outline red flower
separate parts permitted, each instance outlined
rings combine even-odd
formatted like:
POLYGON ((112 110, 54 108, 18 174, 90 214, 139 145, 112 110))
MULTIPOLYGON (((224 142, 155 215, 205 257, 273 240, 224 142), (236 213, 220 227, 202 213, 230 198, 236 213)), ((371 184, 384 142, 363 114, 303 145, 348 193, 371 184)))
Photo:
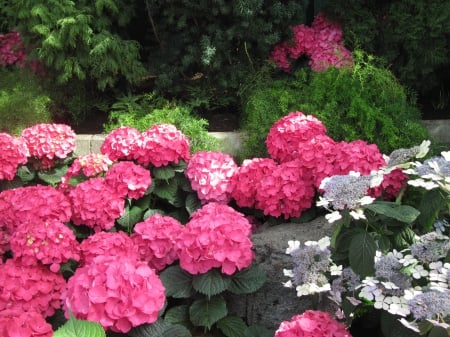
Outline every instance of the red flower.
POLYGON ((116 232, 98 232, 86 238, 80 245, 81 256, 80 263, 82 265, 90 264, 97 256, 105 256, 126 257, 126 258, 138 260, 139 256, 137 248, 134 243, 128 235, 121 231, 116 232))
POLYGON ((64 159, 70 154, 74 152, 76 148, 76 135, 72 129, 68 126, 63 124, 37 124, 23 130, 22 134, 30 153, 30 155, 42 161, 44 166, 41 168, 47 168, 51 166, 55 158, 64 159))
POLYGON ((113 165, 106 174, 105 178, 107 184, 113 188, 120 197, 128 197, 134 199, 138 199, 142 197, 150 186, 152 182, 149 170, 146 169, 141 166, 128 161, 122 161, 124 162, 119 162, 113 165))
POLYGON ((123 126, 116 129, 110 132, 105 138, 101 146, 100 150, 102 154, 107 155, 110 159, 114 161, 119 160, 131 160, 133 157, 133 152, 136 145, 136 140, 140 137, 140 133, 137 129, 130 127, 123 126))
POLYGON ((346 329, 344 324, 338 322, 332 318, 330 316, 327 312, 308 310, 303 313, 304 314, 294 316, 291 320, 282 322, 276 332, 274 337, 351 337, 351 334, 346 329))
POLYGON ((17 169, 21 164, 26 164, 29 154, 27 146, 22 138, 14 137, 6 133, 0 133, 0 180, 13 180, 16 173, 17 169))
POLYGON ((25 312, 34 311, 39 313, 46 317, 52 316, 56 309, 61 308, 61 299, 65 290, 66 282, 61 274, 51 272, 49 269, 42 265, 26 266, 20 260, 8 259, 4 264, 0 265, 0 312, 8 309, 19 310, 25 312))
POLYGON ((134 243, 138 248, 142 260, 148 262, 149 266, 159 271, 171 264, 178 258, 177 247, 177 239, 184 228, 179 221, 169 216, 163 216, 159 214, 154 214, 142 222, 136 224, 134 228, 134 233, 131 237, 134 243))
POLYGON ((72 206, 72 222, 76 225, 85 225, 94 229, 94 231, 107 230, 111 229, 114 225, 115 220, 124 214, 124 199, 110 186, 106 182, 105 178, 97 177, 99 178, 92 178, 79 184, 69 192, 68 196, 72 206))
POLYGON ((14 309, 7 309, 0 311, 0 335, 3 337, 53 337, 53 332, 52 327, 39 312, 27 311, 23 312, 22 310, 16 308, 14 309))
POLYGON ((274 123, 270 129, 266 139, 266 143, 268 152, 273 159, 282 162, 298 159, 299 153, 301 150, 299 144, 310 140, 319 135, 326 135, 326 128, 318 119, 311 115, 306 115, 299 111, 294 111, 283 117, 274 123))
POLYGON ((127 333, 133 327, 148 323, 152 323, 157 320, 159 311, 163 308, 165 301, 165 290, 161 281, 154 271, 145 262, 123 257, 119 259, 116 255, 111 257, 103 256, 97 256, 90 264, 77 268, 74 274, 69 280, 67 286, 67 295, 65 303, 67 317, 69 309, 78 318, 97 322, 105 328, 117 332, 127 333))
POLYGON ((149 129, 141 134, 141 135, 137 141, 137 145, 133 154, 133 158, 140 164, 144 166, 152 165, 156 167, 166 166, 170 163, 177 163, 181 160, 187 161, 190 156, 190 145, 187 137, 173 125, 169 124, 160 124, 158 125, 154 125, 149 129))
POLYGON ((58 220, 49 220, 45 222, 41 221, 25 223, 17 227, 10 239, 11 249, 13 253, 14 259, 21 259, 23 265, 35 265, 39 262, 45 265, 50 265, 50 270, 54 272, 58 272, 60 268, 60 264, 66 262, 70 259, 77 261, 79 260, 79 245, 71 229, 58 220))
POLYGON ((186 167, 185 174, 189 178, 192 189, 197 192, 197 194, 202 203, 212 202, 216 202, 225 204, 229 202, 231 198, 231 194, 233 187, 230 181, 234 173, 237 169, 237 166, 233 158, 229 155, 221 152, 211 151, 199 151, 194 154, 186 167))
POLYGON ((254 256, 252 249, 252 243, 250 239, 251 230, 251 226, 247 219, 240 213, 228 206, 216 203, 209 203, 194 213, 191 219, 186 225, 179 237, 178 244, 180 250, 179 255, 181 268, 193 274, 205 273, 213 268, 220 268, 223 274, 231 275, 237 271, 247 267, 251 264, 254 256))

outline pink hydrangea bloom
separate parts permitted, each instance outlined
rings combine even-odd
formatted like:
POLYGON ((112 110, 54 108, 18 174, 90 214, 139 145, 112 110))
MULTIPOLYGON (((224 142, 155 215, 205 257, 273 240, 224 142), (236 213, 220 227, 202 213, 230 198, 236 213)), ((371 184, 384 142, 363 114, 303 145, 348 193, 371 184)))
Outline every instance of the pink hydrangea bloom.
POLYGON ((269 59, 274 61, 279 68, 286 72, 289 72, 291 67, 290 60, 288 56, 289 50, 289 46, 285 43, 280 43, 276 45, 275 45, 270 55, 269 59))
POLYGON ((177 239, 184 227, 179 221, 169 216, 163 216, 159 214, 154 214, 142 222, 136 224, 134 228, 134 232, 131 237, 134 243, 138 248, 142 260, 148 262, 150 267, 158 271, 173 263, 178 258, 177 245, 177 239))
POLYGON ((20 260, 12 259, 8 259, 4 264, 0 265, 0 312, 7 309, 17 309, 25 312, 34 311, 39 313, 46 317, 52 316, 56 309, 61 308, 61 300, 66 286, 66 282, 61 274, 52 272, 46 267, 38 264, 30 266, 24 265, 20 260))
POLYGON ((237 271, 247 267, 251 265, 254 255, 252 248, 252 243, 250 239, 251 231, 251 226, 248 220, 240 213, 229 206, 217 203, 210 203, 205 205, 194 213, 182 232, 179 237, 178 244, 180 250, 179 254, 180 264, 181 268, 192 274, 205 273, 213 268, 221 268, 222 274, 231 275, 237 271))
POLYGON ((270 175, 273 170, 277 167, 277 163, 272 158, 255 158, 244 160, 241 166, 236 170, 231 179, 231 181, 233 188, 230 196, 235 200, 238 206, 243 207, 253 208, 255 203, 255 199, 257 192, 257 187, 260 180, 267 175, 270 175))
POLYGON ((0 193, 0 223, 4 225, 11 234, 19 224, 30 222, 57 220, 61 222, 68 222, 72 215, 70 203, 66 196, 60 191, 50 186, 37 185, 35 186, 29 186, 6 190, 0 193))
POLYGON ((213 151, 200 151, 193 154, 186 168, 185 173, 189 180, 192 188, 197 194, 202 203, 215 202, 226 204, 231 200, 231 194, 233 187, 231 183, 231 178, 238 167, 233 158, 229 155, 221 152, 213 151))
POLYGON ((365 141, 361 140, 354 140, 356 141, 346 142, 344 141, 336 143, 334 148, 335 152, 334 167, 333 175, 345 175, 352 171, 359 172, 363 175, 368 175, 372 171, 378 169, 386 164, 384 157, 378 148, 376 144, 369 144, 365 141))
POLYGON ((60 124, 50 124, 40 123, 23 130, 21 134, 25 141, 31 156, 50 164, 55 159, 64 159, 68 157, 68 155, 74 152, 76 148, 76 134, 68 125, 60 124))
POLYGON ((98 256, 89 264, 76 269, 75 273, 69 280, 67 286, 67 296, 65 301, 66 315, 70 309, 77 318, 98 322, 105 328, 116 332, 127 333, 133 327, 148 323, 152 323, 157 320, 159 311, 163 308, 165 301, 165 290, 161 281, 154 271, 145 262, 127 258, 98 256))
POLYGON ((286 219, 290 217, 298 217, 307 209, 311 208, 315 192, 311 172, 304 168, 299 160, 295 160, 279 164, 273 171, 269 173, 260 180, 257 186, 255 208, 263 211, 265 215, 270 215, 276 217, 282 216, 286 219))
POLYGON ((0 225, 0 264, 4 263, 3 262, 3 257, 2 259, 3 254, 9 250, 10 250, 10 236, 9 231, 8 231, 0 225))
POLYGON ((311 115, 306 115, 299 111, 295 111, 281 118, 272 125, 266 138, 266 143, 268 152, 272 158, 280 162, 288 161, 298 159, 298 155, 301 150, 298 143, 308 141, 319 135, 326 135, 326 128, 318 119, 311 115))
POLYGON ((8 309, 0 311, 0 336, 5 337, 53 337, 53 332, 52 327, 41 314, 33 311, 24 312, 19 309, 8 309))
POLYGON ((107 184, 105 178, 99 177, 92 178, 79 184, 70 191, 68 196, 72 206, 72 221, 74 225, 85 225, 94 229, 94 231, 107 230, 111 229, 114 225, 115 220, 122 216, 125 210, 125 203, 123 197, 117 194, 113 188, 107 184))
POLYGON ((20 67, 24 65, 26 57, 25 51, 25 47, 22 40, 19 32, 14 31, 4 34, 0 34, 0 66, 4 66, 17 65, 20 67))
POLYGON ((181 160, 187 161, 190 156, 190 145, 187 137, 173 125, 169 124, 158 124, 151 127, 151 128, 142 133, 137 142, 133 158, 140 164, 144 166, 152 165, 156 167, 166 166, 171 163, 177 163, 181 160))
POLYGON ((14 259, 21 259, 23 265, 34 265, 40 262, 45 265, 50 265, 50 270, 54 272, 58 272, 60 268, 60 264, 66 262, 70 259, 78 261, 80 257, 79 252, 79 244, 72 230, 63 223, 56 220, 50 220, 46 221, 40 221, 25 223, 17 227, 10 239, 11 249, 13 253, 14 259))
POLYGON ((141 166, 129 161, 122 161, 114 164, 105 175, 106 183, 114 189, 118 195, 134 199, 138 199, 142 197, 150 186, 152 182, 151 178, 150 171, 141 166))
POLYGON ((138 260, 140 256, 139 256, 137 248, 134 243, 128 235, 121 231, 116 232, 98 232, 92 235, 91 235, 81 242, 80 247, 81 254, 80 265, 85 265, 89 264, 98 256, 105 256, 126 257, 126 258, 138 260))
POLYGON ((275 333, 275 337, 351 337, 351 334, 346 329, 345 325, 335 320, 327 312, 308 310, 302 314, 293 316, 290 321, 283 321, 275 333))
POLYGON ((396 198, 401 189, 405 184, 408 179, 408 174, 403 173, 402 169, 397 168, 388 174, 384 175, 382 183, 378 186, 370 189, 368 194, 371 196, 376 198, 381 197, 385 200, 391 200, 396 198))
POLYGON ((27 163, 29 152, 27 147, 25 143, 22 138, 14 137, 6 133, 0 133, 0 180, 13 180, 17 170, 20 165, 27 163))
POLYGON ((133 152, 136 145, 136 141, 140 136, 140 132, 136 129, 131 127, 123 126, 110 132, 105 138, 101 146, 100 150, 102 154, 107 155, 110 159, 114 161, 121 160, 131 160, 133 157, 133 152))

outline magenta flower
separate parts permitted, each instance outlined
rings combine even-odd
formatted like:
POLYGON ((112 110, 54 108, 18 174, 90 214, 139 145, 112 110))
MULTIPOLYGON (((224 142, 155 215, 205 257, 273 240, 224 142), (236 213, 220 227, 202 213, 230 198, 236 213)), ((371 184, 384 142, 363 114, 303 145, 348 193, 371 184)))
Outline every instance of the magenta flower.
POLYGON ((150 171, 141 166, 129 161, 122 161, 114 164, 105 175, 106 183, 114 189, 119 196, 124 197, 128 197, 134 199, 138 199, 142 197, 150 186, 152 182, 150 174, 150 171))
POLYGON ((68 222, 72 215, 70 203, 66 196, 60 191, 50 186, 37 185, 35 186, 29 186, 6 190, 0 193, 0 223, 5 226, 10 233, 13 233, 16 227, 24 223, 31 222, 57 220, 61 222, 68 222))
POLYGON ((26 164, 28 159, 29 153, 27 146, 22 138, 14 137, 6 133, 0 133, 0 180, 13 180, 17 170, 20 165, 26 164))
POLYGON ((99 178, 92 178, 79 184, 70 191, 68 196, 72 206, 72 221, 74 225, 85 225, 92 228, 97 232, 101 230, 110 230, 114 225, 115 220, 122 216, 125 210, 124 205, 124 198, 117 194, 113 188, 107 184, 105 178, 97 177, 99 178))
POLYGON ((152 165, 156 167, 166 166, 171 163, 177 163, 181 160, 188 161, 190 156, 190 145, 187 137, 173 125, 169 124, 159 124, 153 126, 141 134, 137 141, 137 145, 133 154, 133 158, 140 164, 144 166, 152 165))
POLYGON ((10 239, 11 248, 14 259, 20 259, 23 265, 33 266, 40 262, 45 265, 50 265, 50 270, 54 272, 58 272, 60 268, 60 264, 64 263, 71 259, 78 261, 80 257, 79 252, 79 244, 72 230, 63 223, 57 220, 49 220, 47 221, 41 221, 25 223, 17 227, 10 239))
POLYGON ((231 196, 236 202, 237 206, 244 207, 253 208, 256 200, 257 188, 259 181, 264 177, 271 174, 277 166, 277 164, 272 158, 256 158, 244 160, 241 166, 236 170, 231 179, 231 183, 233 187, 231 194, 231 196))
POLYGON ((62 124, 45 124, 41 123, 22 130, 22 136, 25 141, 31 156, 43 161, 46 166, 45 168, 52 164, 54 159, 64 159, 68 157, 68 155, 74 152, 76 148, 76 135, 73 130, 69 126, 62 124))
POLYGON ((39 313, 46 317, 52 316, 56 309, 61 308, 61 300, 66 286, 66 282, 61 274, 51 272, 48 268, 42 265, 24 265, 20 260, 8 259, 4 264, 0 265, 0 312, 7 309, 18 310, 25 312, 34 311, 39 313))
POLYGON ((256 189, 256 197, 255 208, 263 211, 265 215, 270 215, 276 217, 283 215, 285 219, 292 217, 299 217, 303 211, 311 208, 315 192, 311 172, 304 168, 299 160, 295 160, 279 164, 273 171, 269 173, 260 180, 256 189))
POLYGON ((22 67, 25 63, 26 56, 25 51, 25 47, 22 40, 19 32, 14 31, 4 34, 0 34, 0 66, 5 66, 16 65, 22 67))
POLYGON ((252 243, 250 239, 251 231, 251 226, 249 222, 243 215, 227 205, 216 203, 210 203, 205 205, 193 214, 191 220, 187 223, 178 240, 180 265, 183 269, 192 274, 198 274, 205 273, 213 268, 221 268, 222 274, 231 275, 237 271, 247 267, 251 265, 254 255, 252 248, 252 243))
POLYGON ((3 254, 10 250, 10 236, 9 231, 8 231, 4 228, 1 225, 0 228, 0 264, 4 263, 3 262, 3 257, 2 259, 3 254))
POLYGON ((345 325, 335 320, 327 312, 308 310, 303 313, 304 314, 293 316, 290 321, 283 321, 275 333, 275 337, 351 337, 351 334, 346 329, 345 325))
POLYGON ((121 160, 131 160, 133 157, 133 152, 136 145, 136 140, 140 137, 140 133, 137 129, 130 127, 124 126, 116 129, 110 132, 105 138, 101 146, 100 150, 102 154, 107 155, 110 159, 114 161, 121 160))
POLYGON ((133 327, 148 323, 152 323, 157 320, 159 311, 163 308, 165 301, 165 290, 161 281, 154 271, 145 262, 127 258, 97 256, 90 264, 77 268, 74 274, 69 280, 67 286, 67 296, 65 302, 66 316, 69 310, 78 318, 97 322, 105 328, 117 332, 127 333, 133 327))
POLYGON ((203 204, 209 202, 216 202, 225 204, 230 201, 233 188, 231 181, 233 175, 238 168, 233 158, 229 155, 221 152, 211 151, 200 151, 193 154, 186 168, 185 173, 189 180, 193 190, 197 192, 198 197, 203 204))
POLYGON ((137 248, 134 243, 128 235, 121 231, 116 232, 98 232, 92 235, 91 235, 81 242, 80 247, 81 254, 80 265, 89 265, 97 256, 115 256, 116 258, 123 257, 138 260, 139 258, 139 254, 137 248))
POLYGON ((131 237, 139 252, 142 260, 148 262, 149 266, 158 271, 160 271, 178 259, 177 242, 177 238, 185 227, 177 220, 169 216, 163 216, 159 214, 154 214, 142 222, 136 224, 134 228, 134 232, 131 237))
POLYGON ((326 135, 326 129, 320 120, 311 115, 306 115, 299 111, 294 111, 283 117, 274 123, 270 129, 266 139, 266 143, 268 152, 273 159, 282 162, 298 159, 299 154, 302 150, 299 144, 310 140, 319 135, 326 135))
POLYGON ((381 197, 385 200, 391 200, 396 198, 401 189, 405 184, 408 179, 408 174, 403 173, 402 169, 398 168, 383 176, 383 180, 380 186, 374 187, 370 189, 368 195, 376 198, 381 197))
POLYGON ((7 309, 0 311, 0 336, 5 337, 53 337, 53 332, 52 327, 39 312, 27 311, 23 312, 22 310, 15 308, 17 309, 7 309))

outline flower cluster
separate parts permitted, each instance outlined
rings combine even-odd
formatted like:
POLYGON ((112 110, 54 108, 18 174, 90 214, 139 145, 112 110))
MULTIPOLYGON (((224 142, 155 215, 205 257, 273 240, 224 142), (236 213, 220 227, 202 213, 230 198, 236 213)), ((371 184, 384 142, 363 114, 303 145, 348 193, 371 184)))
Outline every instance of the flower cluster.
POLYGON ((66 312, 68 316, 68 309, 78 318, 99 322, 104 328, 117 332, 127 333, 133 327, 147 323, 152 323, 157 320, 159 311, 163 308, 165 301, 165 290, 160 279, 155 273, 145 262, 136 260, 132 258, 112 256, 97 256, 88 264, 76 269, 74 274, 67 283, 67 296, 65 300, 66 312))
POLYGON ((349 67, 353 66, 353 62, 351 52, 344 47, 341 30, 338 24, 328 21, 323 14, 319 13, 315 18, 311 26, 300 25, 292 27, 293 39, 289 42, 283 42, 275 46, 270 57, 280 68, 287 72, 290 72, 291 60, 295 60, 306 54, 310 59, 309 64, 314 71, 322 71, 332 66, 339 68, 342 67, 349 67))
POLYGON ((237 168, 235 161, 230 155, 221 152, 211 151, 199 151, 192 155, 185 170, 185 175, 189 178, 192 189, 197 192, 197 194, 202 203, 215 202, 226 204, 230 201, 233 187, 231 179, 237 168))
POLYGON ((26 163, 28 159, 29 153, 28 149, 22 138, 14 137, 6 133, 0 133, 0 180, 13 180, 19 166, 26 163))
POLYGON ((47 322, 41 314, 32 311, 24 312, 22 310, 15 308, 17 309, 7 309, 0 311, 0 335, 3 337, 49 337, 53 336, 52 326, 47 322))
POLYGON ((19 32, 13 32, 15 31, 4 34, 0 34, 0 66, 5 66, 14 65, 23 66, 26 58, 25 49, 24 45, 19 32))
POLYGON ((136 224, 134 228, 134 232, 131 237, 140 254, 141 260, 148 262, 149 266, 157 271, 161 271, 167 266, 171 264, 178 259, 177 239, 184 228, 179 221, 169 216, 163 216, 159 214, 154 214, 142 222, 136 224))
POLYGON ((213 268, 221 268, 222 273, 229 275, 249 266, 253 259, 252 243, 250 239, 251 230, 251 226, 247 219, 240 213, 228 206, 216 203, 208 203, 194 213, 182 232, 178 239, 180 266, 185 270, 192 274, 205 273, 213 268))
POLYGON ((142 197, 150 186, 152 182, 150 174, 150 171, 141 166, 129 161, 123 161, 114 164, 107 172, 105 177, 106 183, 114 189, 119 196, 126 197, 133 199, 138 199, 142 197))
POLYGON ((54 272, 58 272, 60 268, 60 264, 66 262, 70 259, 77 261, 79 260, 79 245, 72 231, 62 222, 55 220, 31 222, 18 226, 10 238, 10 244, 14 259, 20 259, 23 265, 35 265, 38 261, 45 265, 50 265, 50 270, 54 272))
POLYGON ((79 184, 69 192, 68 197, 71 203, 73 213, 71 219, 74 225, 85 225, 90 227, 97 231, 111 229, 114 225, 115 220, 124 214, 125 208, 124 198, 117 194, 115 190, 106 182, 105 178, 98 177, 92 178, 79 184), (104 205, 101 207, 98 205, 104 205))
POLYGON ((48 124, 40 123, 23 130, 21 135, 25 142, 29 150, 30 156, 34 157, 40 161, 42 169, 53 167, 55 159, 64 159, 68 157, 68 155, 74 152, 76 148, 76 136, 73 130, 69 126, 62 124, 48 124))
POLYGON ((138 260, 139 258, 138 251, 134 243, 128 235, 121 231, 113 232, 108 232, 100 231, 102 232, 97 232, 83 240, 80 245, 80 252, 81 254, 80 265, 86 265, 91 263, 98 256, 109 256, 118 258, 125 257, 138 260))
POLYGON ((346 329, 345 325, 337 321, 330 316, 329 313, 321 311, 307 310, 303 314, 292 317, 290 321, 283 321, 275 333, 275 337, 351 337, 351 334, 346 329))
POLYGON ((56 220, 62 222, 68 222, 72 215, 70 202, 64 194, 51 186, 38 185, 6 190, 0 193, 0 223, 4 225, 11 234, 19 225, 30 222, 43 222, 52 220, 56 220))
POLYGON ((66 282, 61 274, 51 272, 49 269, 42 265, 37 265, 25 266, 20 260, 8 259, 4 264, 0 265, 0 312, 7 309, 15 310, 16 309, 25 312, 34 311, 46 317, 53 315, 56 309, 61 308, 61 299, 65 290, 66 282))
POLYGON ((121 160, 133 160, 133 152, 136 145, 137 140, 140 136, 140 132, 136 129, 131 127, 123 126, 112 130, 105 138, 102 144, 100 149, 101 153, 109 157, 112 161, 121 160))
POLYGON ((415 162, 412 167, 405 171, 406 173, 418 176, 416 179, 410 179, 407 183, 413 186, 419 186, 429 190, 436 188, 440 188, 449 193, 450 191, 450 151, 443 151, 440 156, 436 156, 426 160, 423 163, 415 162))
POLYGON ((86 178, 98 176, 108 171, 109 167, 114 163, 105 155, 96 153, 88 153, 90 154, 81 155, 75 159, 67 170, 66 174, 61 180, 61 184, 64 185, 69 184, 71 179, 76 177, 82 174, 86 178))

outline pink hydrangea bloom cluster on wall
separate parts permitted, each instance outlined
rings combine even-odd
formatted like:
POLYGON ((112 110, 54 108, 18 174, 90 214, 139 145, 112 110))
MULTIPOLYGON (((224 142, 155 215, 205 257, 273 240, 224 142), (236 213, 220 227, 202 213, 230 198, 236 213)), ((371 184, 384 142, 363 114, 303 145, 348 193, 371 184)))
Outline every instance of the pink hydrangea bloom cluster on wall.
POLYGON ((323 14, 319 13, 315 18, 311 26, 301 25, 292 27, 293 37, 291 41, 281 43, 275 46, 271 54, 270 59, 274 61, 284 71, 289 72, 291 67, 291 61, 299 58, 304 55, 309 58, 309 64, 314 71, 322 71, 332 66, 339 68, 352 66, 353 64, 351 52, 344 47, 342 37, 342 32, 338 24, 328 21, 323 14))

